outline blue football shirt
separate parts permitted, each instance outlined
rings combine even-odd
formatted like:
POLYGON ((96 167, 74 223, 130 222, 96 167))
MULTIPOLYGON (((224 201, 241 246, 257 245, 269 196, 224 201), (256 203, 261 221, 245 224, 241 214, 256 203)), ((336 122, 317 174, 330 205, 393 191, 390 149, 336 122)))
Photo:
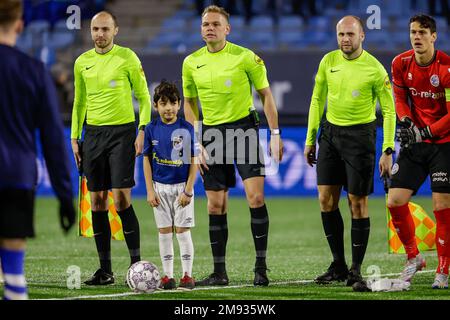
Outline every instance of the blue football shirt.
POLYGON ((149 157, 151 161, 152 173, 153 180, 164 184, 174 184, 186 182, 188 178, 191 157, 194 156, 194 131, 193 126, 182 118, 178 118, 176 122, 171 124, 164 124, 161 119, 157 118, 148 124, 145 129, 144 155, 149 157))

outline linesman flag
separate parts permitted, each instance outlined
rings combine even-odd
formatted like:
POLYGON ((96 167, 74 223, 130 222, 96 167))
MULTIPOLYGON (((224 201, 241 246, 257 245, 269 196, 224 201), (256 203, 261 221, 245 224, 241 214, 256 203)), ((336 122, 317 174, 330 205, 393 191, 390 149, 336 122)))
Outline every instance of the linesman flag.
MULTIPOLYGON (((78 235, 84 237, 88 238, 93 237, 92 216, 90 194, 87 188, 87 180, 84 175, 80 176, 79 183, 78 211, 78 217, 79 221, 78 228, 78 235)), ((115 209, 112 193, 110 190, 108 193, 109 211, 108 213, 112 239, 117 240, 124 240, 124 237, 121 220, 115 209)))
MULTIPOLYGON (((427 251, 436 249, 435 243, 436 227, 434 222, 427 214, 421 206, 410 201, 408 204, 415 226, 415 233, 417 246, 420 251, 427 251)), ((400 254, 405 253, 404 247, 398 236, 392 220, 391 214, 386 206, 388 225, 388 241, 389 253, 396 253, 400 254)))

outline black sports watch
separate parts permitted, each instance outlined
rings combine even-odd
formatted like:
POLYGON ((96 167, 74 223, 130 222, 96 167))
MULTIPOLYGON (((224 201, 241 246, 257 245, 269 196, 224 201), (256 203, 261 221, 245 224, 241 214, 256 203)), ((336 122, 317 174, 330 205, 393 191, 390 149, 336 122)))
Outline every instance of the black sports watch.
POLYGON ((390 147, 389 147, 385 149, 384 152, 386 155, 390 155, 396 152, 390 147))
POLYGON ((139 130, 145 131, 145 125, 141 125, 140 127, 139 125, 139 130))

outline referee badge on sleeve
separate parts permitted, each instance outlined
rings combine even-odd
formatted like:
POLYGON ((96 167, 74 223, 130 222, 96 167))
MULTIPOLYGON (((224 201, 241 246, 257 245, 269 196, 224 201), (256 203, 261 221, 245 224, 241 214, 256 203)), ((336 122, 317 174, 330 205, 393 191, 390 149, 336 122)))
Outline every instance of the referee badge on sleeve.
POLYGON ((384 85, 387 89, 391 89, 391 83, 388 75, 387 74, 384 81, 384 85))
POLYGON ((264 61, 257 55, 255 53, 254 58, 256 63, 260 65, 264 65, 264 61))

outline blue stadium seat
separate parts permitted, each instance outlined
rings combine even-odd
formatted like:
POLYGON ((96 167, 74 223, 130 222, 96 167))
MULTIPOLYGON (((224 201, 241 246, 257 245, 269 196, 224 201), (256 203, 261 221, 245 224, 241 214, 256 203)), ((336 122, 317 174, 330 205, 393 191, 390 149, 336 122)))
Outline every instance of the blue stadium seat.
MULTIPOLYGON (((359 0, 359 10, 362 12, 366 12, 367 8, 372 5, 377 5, 381 8, 383 8, 383 0, 359 0)), ((399 0, 398 2, 400 2, 399 0)))
POLYGON ((316 31, 330 32, 332 29, 334 32, 334 28, 332 28, 330 18, 326 16, 315 16, 317 17, 312 17, 308 22, 308 26, 307 26, 309 30, 316 31))
POLYGON ((252 48, 260 48, 264 46, 266 48, 274 48, 276 45, 276 40, 273 32, 271 31, 256 31, 252 32, 251 37, 248 37, 248 41, 251 45, 252 48))
POLYGON ((415 8, 410 8, 412 9, 416 12, 418 13, 421 12, 429 12, 429 0, 415 0, 416 6, 415 8))
POLYGON ((238 44, 241 42, 244 37, 244 31, 241 30, 243 29, 232 29, 231 33, 227 36, 227 39, 231 42, 238 44))
POLYGON ((436 49, 441 50, 448 54, 450 53, 450 35, 447 33, 438 33, 438 37, 435 45, 436 49))
POLYGON ((67 25, 67 20, 65 19, 59 19, 54 25, 53 30, 56 31, 61 31, 68 30, 67 25))
POLYGON ((301 17, 300 16, 296 16, 292 15, 290 16, 282 16, 280 19, 279 24, 279 28, 282 30, 297 29, 297 30, 303 27, 303 21, 301 17))
POLYGON ((272 39, 272 40, 265 42, 259 45, 259 48, 255 48, 255 50, 268 51, 276 51, 278 48, 277 42, 272 39))
POLYGON ((68 30, 66 31, 55 31, 51 33, 48 40, 48 44, 50 48, 56 49, 65 48, 69 46, 74 43, 75 37, 75 33, 68 30))
POLYGON ((401 30, 390 33, 392 42, 397 46, 402 47, 409 46, 410 42, 409 34, 409 30, 405 28, 403 29, 405 30, 401 30))
POLYGON ((410 7, 410 1, 391 1, 383 0, 382 3, 382 7, 380 7, 382 11, 381 13, 383 17, 387 14, 387 15, 393 17, 399 17, 407 15, 409 15, 410 7))
POLYGON ((330 32, 318 31, 311 31, 313 32, 309 32, 305 33, 305 37, 304 41, 310 46, 319 47, 319 48, 324 44, 328 42, 331 38, 335 38, 334 32, 332 35, 330 32))
POLYGON ((31 21, 26 28, 28 32, 33 33, 31 34, 36 35, 44 33, 49 31, 50 29, 50 23, 46 20, 34 20, 36 21, 31 21))
POLYGON ((230 23, 232 30, 242 29, 245 28, 245 21, 243 17, 241 16, 231 16, 230 19, 230 23))
POLYGON ((201 24, 202 22, 200 17, 195 17, 197 18, 191 19, 190 24, 189 22, 191 32, 199 32, 201 28, 201 24))
MULTIPOLYGON (((267 0, 259 0, 257 1, 252 1, 252 12, 255 16, 258 15, 264 14, 267 8, 267 0)), ((238 1, 238 3, 241 3, 241 1, 238 1)))
POLYGON ((366 49, 370 51, 376 49, 376 50, 380 50, 388 48, 392 49, 393 43, 391 35, 384 32, 380 30, 373 30, 371 31, 367 31, 366 33, 365 44, 366 49))
POLYGON ((188 34, 185 38, 184 36, 183 43, 187 46, 188 50, 188 51, 192 51, 204 46, 205 44, 200 34, 197 32, 198 33, 194 33, 188 34))
POLYGON ((407 30, 409 33, 409 22, 410 18, 409 16, 405 16, 403 17, 399 17, 395 19, 394 18, 393 29, 394 31, 398 31, 407 30))
POLYGON ((251 29, 255 31, 263 31, 272 30, 274 25, 273 20, 271 17, 267 16, 258 16, 251 19, 250 25, 251 29))
POLYGON ((436 25, 438 34, 447 33, 449 30, 449 25, 448 27, 447 21, 445 17, 442 17, 438 16, 439 17, 434 17, 435 21, 436 19, 436 25))
POLYGON ((195 17, 196 16, 194 11, 193 10, 181 9, 182 10, 178 10, 173 17, 176 18, 180 18, 185 19, 187 20, 195 17))
POLYGON ((283 45, 288 46, 295 45, 299 43, 304 42, 304 34, 303 32, 295 31, 286 31, 280 30, 277 35, 278 39, 278 41, 283 47, 283 45))
POLYGON ((160 48, 162 49, 174 46, 175 45, 183 42, 183 38, 184 38, 183 34, 179 32, 170 32, 168 33, 161 33, 151 40, 148 46, 148 47, 156 49, 160 48))
POLYGON ((333 4, 335 5, 325 7, 322 12, 323 15, 328 16, 331 18, 336 18, 334 19, 340 18, 346 14, 345 11, 344 5, 343 4, 339 5, 337 4, 333 4))
POLYGON ((290 31, 284 32, 280 30, 277 36, 278 38, 278 45, 281 50, 293 50, 304 49, 308 47, 308 44, 305 37, 305 33, 302 31, 290 31))
POLYGON ((177 31, 185 31, 185 30, 187 26, 186 20, 184 18, 172 17, 173 18, 165 19, 163 22, 161 26, 161 30, 163 30, 163 32, 177 31))

